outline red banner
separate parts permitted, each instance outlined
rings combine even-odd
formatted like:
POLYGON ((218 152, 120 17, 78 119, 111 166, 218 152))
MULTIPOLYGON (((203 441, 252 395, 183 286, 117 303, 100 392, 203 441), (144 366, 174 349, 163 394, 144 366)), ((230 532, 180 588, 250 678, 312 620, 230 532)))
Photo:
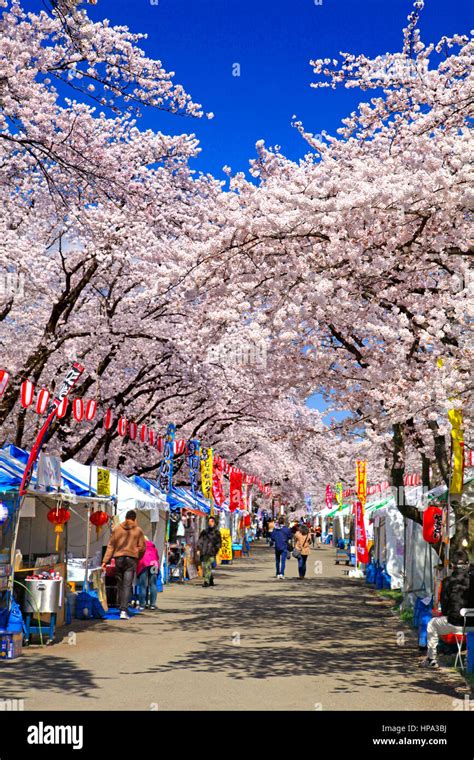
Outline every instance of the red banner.
POLYGON ((230 472, 230 494, 229 503, 230 511, 232 512, 240 508, 242 503, 242 492, 243 472, 236 468, 231 467, 230 472))
POLYGON ((221 468, 218 464, 216 460, 218 458, 214 458, 213 471, 212 475, 213 479, 212 488, 212 494, 215 505, 219 507, 224 503, 225 497, 223 483, 223 473, 221 468))
POLYGON ((367 539, 364 518, 364 510, 360 501, 354 503, 354 510, 356 521, 356 550, 357 562, 367 564, 368 562, 367 539))
POLYGON ((326 487, 326 505, 327 509, 332 507, 333 495, 331 490, 331 486, 328 484, 326 487))

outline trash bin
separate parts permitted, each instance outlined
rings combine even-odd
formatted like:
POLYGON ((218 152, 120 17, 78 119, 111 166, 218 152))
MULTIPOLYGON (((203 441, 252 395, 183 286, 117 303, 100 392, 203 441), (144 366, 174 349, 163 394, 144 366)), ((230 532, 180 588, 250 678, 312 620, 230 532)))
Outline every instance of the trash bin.
POLYGON ((57 613, 62 604, 62 595, 63 583, 62 579, 58 580, 38 579, 26 579, 25 584, 26 588, 24 604, 24 611, 27 613, 57 613))

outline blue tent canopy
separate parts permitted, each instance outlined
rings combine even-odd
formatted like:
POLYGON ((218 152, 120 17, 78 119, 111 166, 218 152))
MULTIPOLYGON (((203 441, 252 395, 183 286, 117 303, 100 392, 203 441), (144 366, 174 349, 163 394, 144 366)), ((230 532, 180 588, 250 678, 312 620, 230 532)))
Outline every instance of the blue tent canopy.
MULTIPOLYGON (((8 486, 8 490, 18 490, 20 485, 24 470, 26 464, 29 456, 28 452, 12 444, 6 444, 0 450, 0 490, 4 490, 3 485, 8 486)), ((61 467, 62 482, 60 491, 55 490, 51 490, 51 493, 71 493, 80 496, 91 496, 91 490, 88 485, 71 474, 61 467)), ((37 490, 37 469, 35 465, 35 467, 31 483, 33 489, 37 490)))

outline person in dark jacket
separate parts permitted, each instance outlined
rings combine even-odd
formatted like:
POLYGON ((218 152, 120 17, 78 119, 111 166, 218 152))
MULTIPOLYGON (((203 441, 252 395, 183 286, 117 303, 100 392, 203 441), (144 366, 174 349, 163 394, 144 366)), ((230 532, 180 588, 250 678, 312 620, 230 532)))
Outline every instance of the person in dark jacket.
POLYGON ((287 556, 293 537, 292 531, 285 525, 285 519, 280 517, 276 526, 270 535, 270 546, 275 546, 276 574, 275 578, 284 579, 285 568, 287 556))
POLYGON ((214 578, 212 570, 215 558, 221 547, 222 540, 220 531, 216 525, 215 518, 211 516, 208 521, 208 525, 200 534, 198 541, 197 548, 200 554, 203 570, 203 576, 204 578, 203 587, 214 586, 214 578))
MULTIPOLYGON (((421 667, 438 668, 437 651, 440 636, 455 633, 461 634, 463 629, 463 619, 460 614, 460 610, 464 608, 474 608, 474 570, 469 564, 469 557, 466 551, 458 550, 453 553, 452 563, 453 569, 451 575, 444 579, 442 583, 440 597, 442 616, 432 618, 427 626, 428 644, 427 658, 421 662, 421 667)), ((467 618, 466 623, 467 627, 474 626, 474 618, 467 618)))

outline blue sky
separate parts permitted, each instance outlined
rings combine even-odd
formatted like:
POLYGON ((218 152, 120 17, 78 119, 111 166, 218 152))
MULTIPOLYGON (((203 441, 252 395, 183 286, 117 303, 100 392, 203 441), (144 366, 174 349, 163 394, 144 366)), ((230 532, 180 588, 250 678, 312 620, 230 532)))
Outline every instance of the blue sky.
MULTIPOLYGON (((205 109, 215 113, 215 120, 209 121, 177 118, 167 114, 150 113, 142 120, 146 125, 169 133, 195 132, 201 141, 202 153, 193 165, 196 169, 210 172, 222 178, 221 169, 226 163, 234 170, 247 170, 249 158, 254 157, 256 140, 264 139, 267 145, 279 144, 286 155, 296 159, 305 152, 306 144, 291 125, 292 115, 296 114, 311 132, 336 131, 342 118, 362 99, 353 91, 314 90, 309 86, 313 76, 309 62, 311 58, 336 56, 340 50, 378 54, 400 49, 402 29, 412 6, 412 0, 322 0, 322 5, 316 5, 314 0, 159 0, 155 6, 148 0, 99 0, 96 6, 85 6, 92 17, 107 17, 114 23, 125 24, 135 31, 147 32, 150 38, 142 43, 148 54, 161 59, 166 68, 176 72, 176 78, 205 109), (240 76, 232 76, 234 63, 240 64, 240 76)), ((465 33, 472 27, 474 16, 471 3, 466 0, 426 0, 421 26, 425 40, 436 40, 444 34, 465 33)))

